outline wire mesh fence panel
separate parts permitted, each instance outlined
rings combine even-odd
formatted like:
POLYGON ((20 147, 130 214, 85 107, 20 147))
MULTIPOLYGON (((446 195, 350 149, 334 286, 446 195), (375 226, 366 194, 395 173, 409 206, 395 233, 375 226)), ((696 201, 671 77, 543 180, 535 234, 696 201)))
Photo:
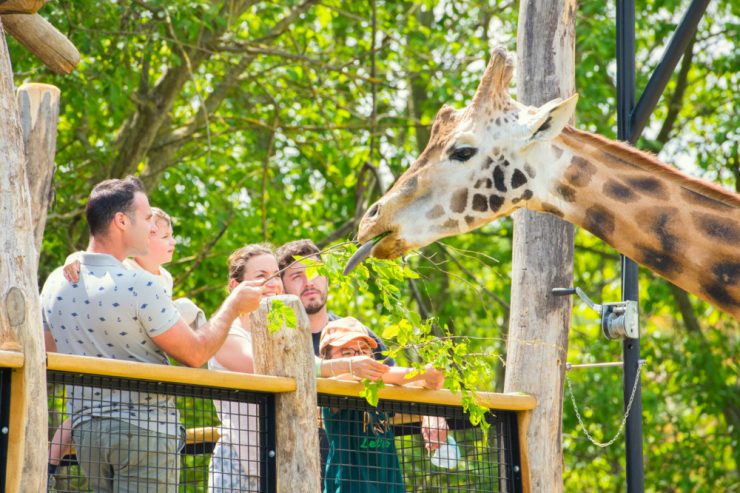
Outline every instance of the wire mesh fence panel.
POLYGON ((420 492, 521 492, 521 482, 516 420, 515 412, 495 412, 486 418, 491 425, 486 437, 480 428, 472 426, 467 416, 460 407, 395 401, 380 401, 377 407, 372 407, 364 399, 320 394, 318 401, 321 408, 320 433, 325 434, 325 448, 322 452, 323 487, 325 492, 381 492, 385 493, 420 492))
POLYGON ((274 462, 267 452, 274 449, 274 397, 270 394, 164 382, 48 371, 49 406, 49 491, 61 492, 102 491, 213 492, 270 492, 275 490, 274 462))

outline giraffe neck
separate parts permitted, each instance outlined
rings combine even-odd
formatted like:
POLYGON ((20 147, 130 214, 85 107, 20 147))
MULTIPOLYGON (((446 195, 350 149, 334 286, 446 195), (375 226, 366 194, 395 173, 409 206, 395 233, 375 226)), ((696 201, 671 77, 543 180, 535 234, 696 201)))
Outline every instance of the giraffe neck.
POLYGON ((626 256, 649 268, 683 289, 740 318, 740 196, 692 178, 629 146, 567 127, 551 148, 557 163, 543 190, 535 195, 528 207, 557 215, 592 232, 626 256))

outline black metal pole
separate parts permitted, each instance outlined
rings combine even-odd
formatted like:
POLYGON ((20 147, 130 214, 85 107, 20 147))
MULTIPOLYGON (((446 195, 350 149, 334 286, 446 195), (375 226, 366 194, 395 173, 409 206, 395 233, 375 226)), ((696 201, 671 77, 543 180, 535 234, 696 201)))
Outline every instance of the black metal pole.
MULTIPOLYGON (((631 116, 635 101, 635 0, 617 0, 617 113, 618 135, 619 140, 631 141, 632 134, 631 125, 631 116)), ((626 454, 626 476, 628 493, 636 493, 644 491, 644 478, 642 444, 642 413, 640 384, 637 380, 638 376, 640 353, 640 338, 623 340, 624 382, 624 405, 626 411, 633 386, 638 385, 625 428, 626 454)), ((622 256, 622 299, 638 301, 638 268, 636 262, 622 256)))
POLYGON ((673 73, 678 62, 685 52, 688 45, 697 28, 698 24, 711 0, 693 0, 680 22, 670 40, 659 63, 653 73, 630 117, 630 133, 623 138, 634 144, 639 137, 673 73))

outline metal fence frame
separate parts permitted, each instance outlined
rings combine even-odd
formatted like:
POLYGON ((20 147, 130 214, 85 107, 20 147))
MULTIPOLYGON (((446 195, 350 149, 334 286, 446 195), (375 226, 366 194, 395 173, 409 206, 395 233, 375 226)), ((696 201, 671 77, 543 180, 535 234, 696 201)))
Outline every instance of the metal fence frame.
MULTIPOLYGON (((59 372, 190 385, 220 389, 237 389, 274 394, 288 393, 296 391, 296 381, 291 378, 258 375, 129 362, 51 353, 47 354, 47 369, 59 372)), ((535 398, 522 394, 499 394, 482 392, 478 394, 479 402, 493 411, 512 411, 504 413, 512 431, 506 439, 511 440, 512 467, 518 476, 512 491, 530 491, 526 436, 529 413, 535 406, 535 398)), ((22 372, 23 354, 0 351, 0 485, 5 485, 6 462, 9 456, 8 451, 13 442, 13 433, 22 433, 22 429, 14 429, 11 418, 14 373, 22 372)), ((462 397, 445 390, 435 391, 388 386, 379 391, 380 401, 388 401, 445 406, 462 406, 462 397)), ((318 394, 358 397, 364 388, 362 384, 317 378, 316 385, 318 394)), ((268 450, 275 450, 274 444, 266 443, 268 450)), ((270 433, 267 440, 274 440, 274 434, 270 433)), ((268 428, 277 424, 268 422, 268 428)), ((275 413, 267 413, 274 419, 275 413)))

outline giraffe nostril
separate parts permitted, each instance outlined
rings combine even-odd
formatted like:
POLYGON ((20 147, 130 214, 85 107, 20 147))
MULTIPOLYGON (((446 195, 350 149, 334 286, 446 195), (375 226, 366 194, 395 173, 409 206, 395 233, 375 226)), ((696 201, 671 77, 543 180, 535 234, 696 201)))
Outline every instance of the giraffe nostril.
POLYGON ((371 219, 377 216, 379 212, 380 207, 378 203, 376 203, 367 211, 366 216, 366 218, 371 219))

